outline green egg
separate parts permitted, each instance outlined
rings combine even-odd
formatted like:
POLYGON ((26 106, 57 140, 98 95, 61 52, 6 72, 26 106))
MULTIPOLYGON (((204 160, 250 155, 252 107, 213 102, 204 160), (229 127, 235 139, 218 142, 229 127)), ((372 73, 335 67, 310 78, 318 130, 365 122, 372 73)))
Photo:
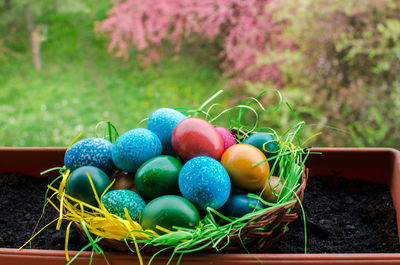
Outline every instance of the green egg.
POLYGON ((182 197, 174 195, 167 195, 160 197, 153 200, 145 207, 141 215, 141 224, 144 229, 150 229, 160 234, 164 232, 156 228, 157 225, 170 230, 175 230, 171 227, 175 226, 180 227, 190 228, 194 227, 198 225, 200 221, 200 216, 198 211, 194 205, 188 200, 182 197))
POLYGON ((124 208, 126 208, 128 213, 132 220, 138 221, 140 212, 145 208, 146 204, 142 198, 138 194, 133 191, 129 190, 119 189, 121 190, 113 190, 105 194, 102 198, 102 202, 104 206, 108 212, 116 215, 124 219, 126 219, 124 208))
POLYGON ((178 159, 174 157, 165 155, 161 155, 145 162, 137 171, 135 177, 135 186, 139 194, 145 199, 149 201, 158 197, 165 195, 180 195, 178 183, 178 179, 179 173, 182 167, 182 163, 178 159))
POLYGON ((92 187, 88 178, 87 174, 89 174, 95 188, 95 190, 99 198, 100 198, 102 194, 111 183, 109 178, 105 172, 96 167, 90 166, 84 166, 76 169, 71 173, 67 180, 66 185, 66 193, 71 196, 82 201, 95 206, 98 206, 92 187))

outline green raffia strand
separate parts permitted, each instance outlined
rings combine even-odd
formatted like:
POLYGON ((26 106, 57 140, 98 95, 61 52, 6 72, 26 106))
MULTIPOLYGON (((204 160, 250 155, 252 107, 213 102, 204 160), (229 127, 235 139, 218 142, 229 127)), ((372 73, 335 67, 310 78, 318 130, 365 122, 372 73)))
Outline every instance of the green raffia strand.
POLYGON ((106 121, 102 121, 98 123, 97 124, 95 128, 95 136, 98 137, 99 137, 98 131, 100 127, 105 125, 103 136, 102 138, 107 139, 112 143, 113 143, 118 139, 119 135, 117 130, 115 126, 109 121, 105 122, 106 121))

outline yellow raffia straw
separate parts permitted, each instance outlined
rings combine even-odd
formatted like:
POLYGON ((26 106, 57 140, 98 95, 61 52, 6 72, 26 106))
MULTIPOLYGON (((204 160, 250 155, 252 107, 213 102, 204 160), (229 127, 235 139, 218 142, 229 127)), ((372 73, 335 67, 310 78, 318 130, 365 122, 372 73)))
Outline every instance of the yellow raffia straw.
MULTIPOLYGON (((118 216, 108 213, 94 189, 94 192, 96 199, 99 203, 99 208, 95 207, 70 196, 65 193, 65 182, 70 172, 66 172, 63 176, 63 184, 57 189, 50 186, 48 188, 54 192, 53 196, 58 193, 57 197, 60 201, 60 209, 54 203, 49 202, 57 211, 61 212, 65 209, 64 213, 60 214, 59 219, 77 222, 84 220, 89 232, 105 238, 115 239, 120 241, 130 237, 134 242, 138 239, 149 239, 158 236, 158 234, 151 230, 143 230, 139 223, 136 222, 131 219, 127 220, 123 219, 118 216), (86 212, 85 208, 91 210, 86 212)), ((93 190, 94 186, 89 174, 88 177, 91 184, 93 190)))
POLYGON ((70 261, 69 253, 68 252, 68 248, 69 236, 70 228, 73 222, 71 221, 70 221, 66 229, 65 244, 65 256, 67 261, 70 261))
POLYGON ((31 237, 27 242, 22 245, 19 249, 20 250, 33 240, 36 236, 49 226, 56 221, 58 220, 56 219, 55 219, 46 225, 31 237))
POLYGON ((75 142, 82 134, 81 131, 70 143, 66 150, 66 153, 70 148, 75 142))
POLYGON ((303 145, 310 140, 315 137, 322 134, 322 132, 319 132, 311 136, 303 142, 303 145))
MULTIPOLYGON (((143 265, 143 261, 139 250, 138 243, 137 245, 136 239, 133 233, 131 232, 130 234, 133 240, 136 251, 139 261, 140 265, 143 265)), ((126 207, 124 207, 125 217, 126 215, 127 220, 132 221, 133 224, 133 221, 129 215, 129 214, 126 207)))

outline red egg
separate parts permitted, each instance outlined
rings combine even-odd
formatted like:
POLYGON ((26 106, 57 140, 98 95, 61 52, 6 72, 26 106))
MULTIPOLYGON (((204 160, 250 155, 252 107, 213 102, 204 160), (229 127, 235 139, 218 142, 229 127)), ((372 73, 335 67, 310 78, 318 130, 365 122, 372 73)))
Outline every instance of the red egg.
POLYGON ((213 125, 204 119, 198 118, 187 118, 178 123, 172 134, 171 141, 174 151, 182 160, 186 161, 194 157, 201 156, 209 156, 219 161, 224 150, 224 144, 219 134, 213 125))

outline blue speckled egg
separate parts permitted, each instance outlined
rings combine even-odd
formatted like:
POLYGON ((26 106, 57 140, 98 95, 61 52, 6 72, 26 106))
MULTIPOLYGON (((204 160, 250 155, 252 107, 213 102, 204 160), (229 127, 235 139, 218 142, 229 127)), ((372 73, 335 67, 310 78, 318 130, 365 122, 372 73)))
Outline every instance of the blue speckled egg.
POLYGON ((132 220, 137 221, 139 217, 139 213, 143 210, 146 205, 145 201, 138 194, 133 191, 129 190, 119 189, 121 190, 113 190, 106 193, 102 198, 102 202, 104 206, 108 212, 116 215, 126 220, 124 209, 126 207, 128 213, 132 220))
POLYGON ((231 184, 229 176, 224 167, 216 160, 210 157, 200 156, 191 159, 184 164, 180 172, 178 179, 179 188, 183 196, 196 205, 199 209, 204 210, 208 207, 211 207, 217 209, 223 206, 228 199, 231 191, 231 184))
POLYGON ((162 149, 163 154, 170 155, 175 155, 171 143, 171 136, 174 129, 177 124, 181 121, 188 117, 178 111, 170 108, 160 108, 152 113, 149 118, 147 124, 147 128, 156 134, 160 138, 162 145, 162 149))
POLYGON ((103 170, 106 174, 111 175, 116 169, 116 168, 112 160, 112 143, 106 139, 100 138, 88 138, 79 141, 72 145, 68 150, 65 155, 64 159, 64 163, 66 168, 72 171, 80 167, 85 166, 93 166, 103 170))
POLYGON ((121 135, 114 144, 112 148, 112 159, 115 165, 120 169, 127 172, 135 173, 138 168, 146 161, 161 154, 162 148, 160 140, 156 134, 151 131, 147 129, 141 128, 136 128, 138 129, 133 129, 121 135))
POLYGON ((257 207, 262 209, 264 208, 261 202, 256 199, 252 198, 249 198, 247 195, 242 194, 236 195, 231 196, 223 207, 218 210, 223 214, 228 217, 241 217, 248 213, 250 213, 258 210, 255 210, 254 206, 258 206, 257 207))

